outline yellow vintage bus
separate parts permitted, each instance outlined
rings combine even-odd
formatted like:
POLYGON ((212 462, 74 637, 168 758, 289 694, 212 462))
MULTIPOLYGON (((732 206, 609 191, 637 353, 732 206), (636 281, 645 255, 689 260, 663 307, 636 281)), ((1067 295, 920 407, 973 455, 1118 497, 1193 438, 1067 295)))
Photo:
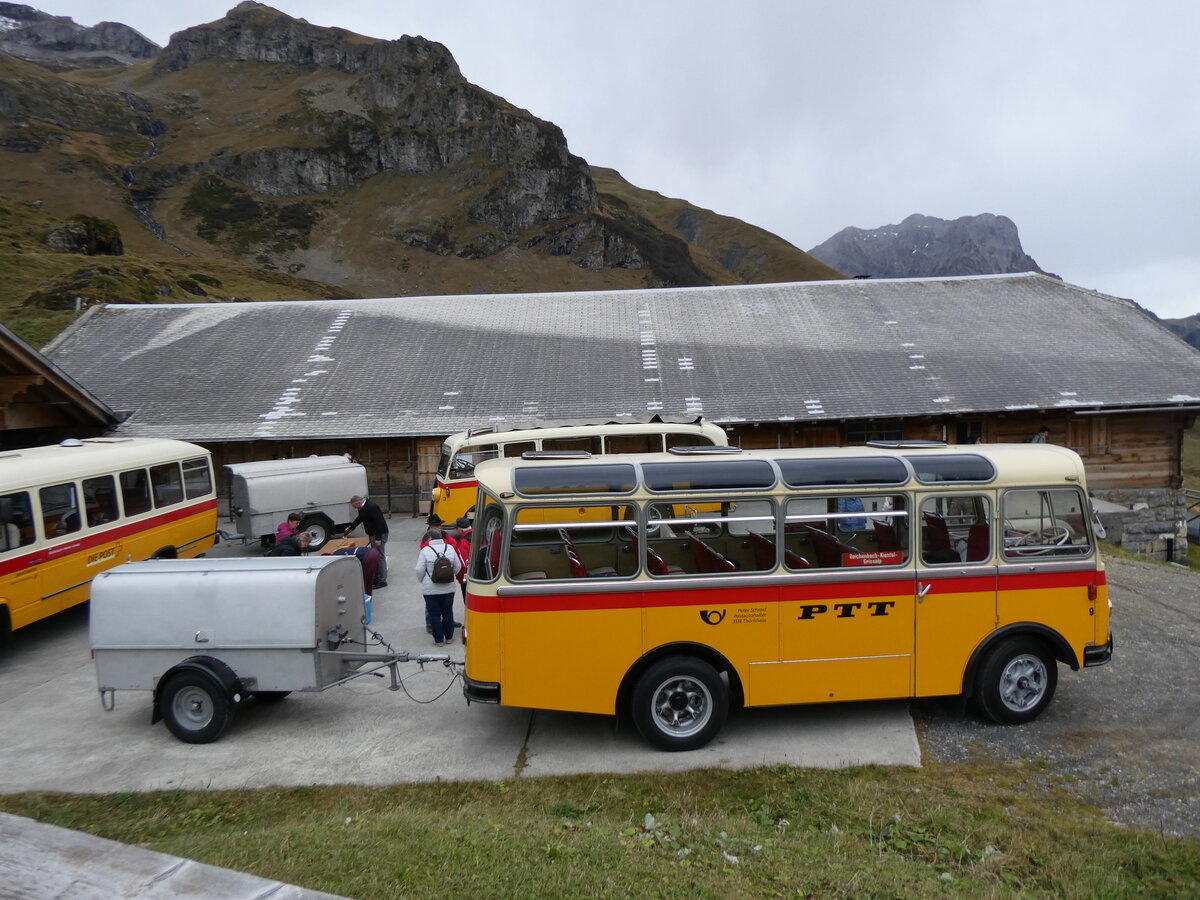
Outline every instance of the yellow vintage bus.
POLYGON ((685 451, 606 458, 546 459, 537 454, 482 463, 476 470, 479 490, 467 593, 465 695, 471 701, 594 714, 628 714, 645 740, 666 751, 701 748, 718 733, 730 708, 966 694, 985 716, 1002 723, 1025 723, 1043 712, 1056 690, 1058 662, 1075 669, 1106 663, 1113 651, 1104 568, 1095 548, 1083 464, 1075 452, 1052 445, 983 445, 964 448, 916 441, 837 449, 685 451))
POLYGON ((215 543, 217 534, 215 485, 208 451, 190 443, 163 439, 97 438, 0 453, 0 644, 9 639, 13 631, 87 600, 90 580, 101 571, 132 559, 198 556, 215 543))
POLYGON ((474 504, 478 485, 474 473, 476 464, 489 459, 519 457, 527 451, 574 453, 584 452, 593 455, 622 454, 662 451, 674 446, 728 446, 725 431, 717 425, 698 420, 685 423, 615 423, 565 426, 503 431, 495 431, 489 428, 465 431, 450 436, 443 445, 432 495, 431 511, 448 523, 465 515, 474 504))

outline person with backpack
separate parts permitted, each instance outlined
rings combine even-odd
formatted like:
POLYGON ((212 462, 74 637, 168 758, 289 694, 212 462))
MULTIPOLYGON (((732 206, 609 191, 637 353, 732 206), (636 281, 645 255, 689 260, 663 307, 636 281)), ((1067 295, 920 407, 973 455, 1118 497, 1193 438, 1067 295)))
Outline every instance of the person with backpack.
POLYGON ((439 529, 431 527, 426 533, 423 544, 418 554, 415 567, 415 575, 421 583, 426 606, 427 620, 431 628, 435 646, 442 647, 452 642, 455 623, 453 614, 454 588, 456 578, 463 565, 456 549, 445 541, 439 529))
MULTIPOLYGON (((455 536, 443 527, 445 522, 435 513, 430 513, 426 521, 428 530, 422 536, 419 547, 423 548, 427 545, 429 540, 428 535, 435 530, 440 534, 443 541, 458 551, 457 540, 455 536)), ((433 616, 427 613, 426 622, 426 633, 433 634, 432 622, 433 616)), ((464 567, 459 577, 460 583, 465 571, 466 560, 459 551, 460 560, 462 559, 464 567)), ((460 627, 461 623, 455 622, 456 627, 460 627)))

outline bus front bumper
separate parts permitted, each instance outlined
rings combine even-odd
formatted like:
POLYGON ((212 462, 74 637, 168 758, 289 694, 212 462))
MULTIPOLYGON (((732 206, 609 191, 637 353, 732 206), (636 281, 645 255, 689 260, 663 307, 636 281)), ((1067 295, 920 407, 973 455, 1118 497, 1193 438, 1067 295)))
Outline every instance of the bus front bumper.
POLYGON ((1109 641, 1104 645, 1084 648, 1084 667, 1090 667, 1103 665, 1109 662, 1112 658, 1114 650, 1114 640, 1110 632, 1109 641))
POLYGON ((463 680, 463 693, 468 703, 473 702, 492 704, 500 704, 500 685, 496 683, 482 682, 476 681, 464 675, 463 680))

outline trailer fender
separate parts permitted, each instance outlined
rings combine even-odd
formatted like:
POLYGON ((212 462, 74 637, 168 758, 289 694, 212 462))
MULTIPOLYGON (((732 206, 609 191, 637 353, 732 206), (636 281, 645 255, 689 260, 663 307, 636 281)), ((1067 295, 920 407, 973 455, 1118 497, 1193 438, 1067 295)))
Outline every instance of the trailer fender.
POLYGON ((227 698, 233 706, 237 706, 245 698, 246 692, 239 678, 229 665, 216 658, 204 656, 195 656, 187 659, 170 668, 159 677, 154 692, 152 708, 153 708, 151 724, 156 724, 162 719, 159 710, 159 686, 163 685, 176 673, 182 671, 196 671, 207 675, 215 680, 223 688, 227 698))

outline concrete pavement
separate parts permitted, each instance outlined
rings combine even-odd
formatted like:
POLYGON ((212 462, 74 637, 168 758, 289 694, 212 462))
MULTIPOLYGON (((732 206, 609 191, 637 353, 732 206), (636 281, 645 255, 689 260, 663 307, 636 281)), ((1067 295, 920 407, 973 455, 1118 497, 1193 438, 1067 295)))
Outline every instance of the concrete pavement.
MULTIPOLYGON (((618 730, 610 717, 466 704, 455 671, 441 665, 401 664, 404 692, 390 692, 387 677, 365 676, 321 693, 294 693, 278 704, 245 703, 219 742, 194 746, 175 740, 161 723, 152 726, 150 692, 117 692, 113 711, 102 710, 91 660, 85 608, 77 608, 17 633, 12 650, 0 659, 0 794, 40 790, 85 793, 230 789, 323 784, 379 785, 438 780, 499 780, 560 774, 680 771, 709 767, 735 769, 780 764, 827 768, 867 764, 920 766, 920 748, 905 701, 749 710, 733 713, 719 737, 703 749, 687 753, 662 753, 649 748, 630 727, 618 730)), ((13 817, 0 818, 0 886, 34 885, 4 896, 174 896, 215 897, 264 896, 263 884, 232 888, 228 873, 130 847, 126 858, 114 845, 13 817), (104 868, 110 889, 93 892, 86 889, 104 868)), ((435 651, 424 629, 424 605, 411 570, 424 520, 391 519, 389 586, 375 593, 372 624, 396 650, 435 651)), ((256 555, 258 546, 222 545, 211 556, 256 555)), ((273 892, 274 897, 315 897, 319 894, 273 892)), ((273 890, 301 891, 277 884, 273 890)))

